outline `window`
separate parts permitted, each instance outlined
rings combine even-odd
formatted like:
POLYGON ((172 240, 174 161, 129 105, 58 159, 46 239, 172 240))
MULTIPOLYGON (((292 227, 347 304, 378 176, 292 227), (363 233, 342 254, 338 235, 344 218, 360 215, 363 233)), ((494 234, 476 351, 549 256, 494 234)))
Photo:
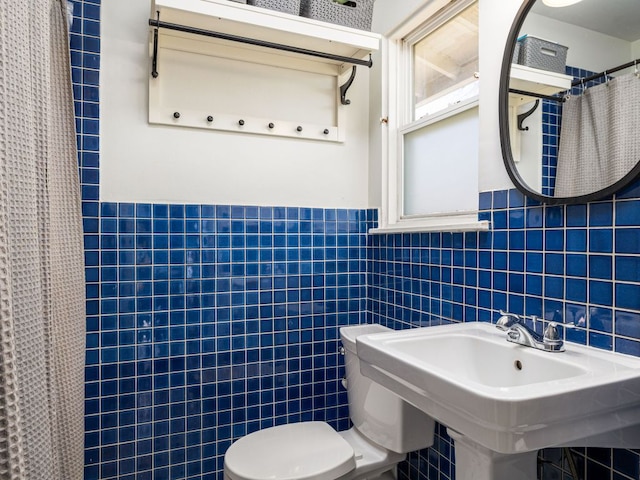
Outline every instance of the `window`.
POLYGON ((448 19, 443 22, 438 17, 404 40, 406 47, 411 50, 410 60, 412 64, 413 76, 413 121, 434 114, 450 106, 478 95, 478 4, 475 2, 456 13, 446 11, 442 14, 448 19))
POLYGON ((478 0, 460 0, 456 2, 442 0, 432 2, 418 15, 413 16, 393 33, 385 42, 386 77, 388 113, 388 128, 386 156, 387 176, 387 197, 379 231, 475 230, 488 227, 486 222, 477 222, 478 187, 478 95, 479 91, 478 58, 478 0))

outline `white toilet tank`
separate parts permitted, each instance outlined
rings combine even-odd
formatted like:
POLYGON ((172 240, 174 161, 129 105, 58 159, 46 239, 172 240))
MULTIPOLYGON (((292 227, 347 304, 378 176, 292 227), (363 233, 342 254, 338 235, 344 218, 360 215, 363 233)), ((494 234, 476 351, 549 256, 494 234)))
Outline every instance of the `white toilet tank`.
POLYGON ((344 327, 340 329, 341 340, 345 350, 346 380, 350 417, 357 430, 375 443, 395 452, 406 453, 426 448, 433 445, 435 421, 424 413, 406 402, 386 388, 361 375, 359 361, 356 352, 356 337, 360 335, 387 332, 391 329, 375 324, 344 327))

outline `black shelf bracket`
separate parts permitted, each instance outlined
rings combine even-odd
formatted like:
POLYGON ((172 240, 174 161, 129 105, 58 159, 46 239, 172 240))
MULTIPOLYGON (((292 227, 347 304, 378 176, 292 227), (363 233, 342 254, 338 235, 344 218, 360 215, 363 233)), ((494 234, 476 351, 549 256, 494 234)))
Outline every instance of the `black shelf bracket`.
POLYGON ((346 94, 348 90, 352 85, 356 75, 356 66, 354 66, 351 73, 349 78, 344 84, 340 86, 340 99, 342 105, 348 105, 352 102, 346 98, 346 94))
MULTIPOLYGON (((158 37, 159 31, 158 33, 159 28, 157 26, 154 28, 153 47, 152 70, 151 74, 153 78, 157 78, 159 74, 157 69, 158 51, 158 37)), ((159 24, 159 18, 160 14, 159 11, 156 12, 157 16, 156 23, 159 24)))
POLYGON ((530 127, 523 127, 523 123, 527 118, 533 114, 538 107, 540 102, 540 100, 536 100, 532 108, 528 111, 521 114, 517 115, 517 127, 519 131, 528 131, 530 127))
MULTIPOLYGON (((225 40, 263 47, 326 59, 345 63, 349 64, 365 66, 371 68, 373 64, 371 56, 366 60, 338 55, 271 42, 245 37, 192 27, 160 21, 158 12, 158 19, 149 19, 148 24, 155 28, 154 35, 154 62, 157 62, 157 33, 160 28, 225 40)), ((154 68, 154 71, 157 75, 157 70, 154 68)))

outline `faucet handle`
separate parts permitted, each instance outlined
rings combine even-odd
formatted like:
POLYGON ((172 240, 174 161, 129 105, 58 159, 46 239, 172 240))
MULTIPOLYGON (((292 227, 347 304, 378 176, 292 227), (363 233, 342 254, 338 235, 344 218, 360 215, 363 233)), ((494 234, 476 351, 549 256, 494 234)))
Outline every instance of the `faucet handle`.
POLYGON ((501 310, 499 310, 501 317, 505 317, 514 319, 516 321, 521 321, 522 319, 522 317, 520 315, 511 313, 501 310))
POLYGON ((513 324, 517 323, 521 323, 521 319, 518 315, 506 312, 499 310, 500 316, 495 325, 498 329, 507 331, 513 324))
POLYGON ((545 343, 553 344, 562 343, 562 340, 558 328, 558 324, 555 322, 550 322, 544 331, 543 339, 545 343))
POLYGON ((562 342, 559 331, 558 327, 561 326, 566 329, 574 329, 578 327, 573 324, 568 324, 563 323, 559 324, 553 321, 549 323, 544 332, 544 340, 550 342, 558 342, 558 341, 562 342))

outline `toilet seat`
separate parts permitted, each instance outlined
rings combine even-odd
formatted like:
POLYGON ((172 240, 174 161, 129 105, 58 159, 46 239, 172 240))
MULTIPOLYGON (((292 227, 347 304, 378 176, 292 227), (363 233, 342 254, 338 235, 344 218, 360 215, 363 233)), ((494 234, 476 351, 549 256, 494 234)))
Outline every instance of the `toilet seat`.
POLYGON ((306 479, 323 480, 333 480, 353 470, 356 465, 353 448, 345 439, 325 422, 303 422, 267 428, 243 437, 229 447, 225 455, 224 469, 226 478, 233 480, 302 480, 306 479))

